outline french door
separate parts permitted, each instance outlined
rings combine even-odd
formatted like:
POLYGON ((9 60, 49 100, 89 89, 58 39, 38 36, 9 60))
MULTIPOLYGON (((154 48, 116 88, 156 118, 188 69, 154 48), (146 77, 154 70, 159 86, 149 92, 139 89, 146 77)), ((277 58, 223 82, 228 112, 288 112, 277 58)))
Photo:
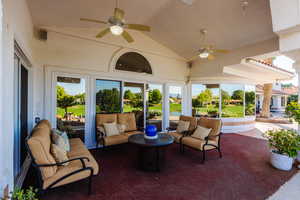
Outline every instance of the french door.
POLYGON ((162 84, 146 84, 146 100, 147 98, 146 109, 147 118, 146 124, 153 125, 155 125, 156 126, 158 131, 162 131, 163 129, 163 113, 164 115, 163 109, 164 105, 163 86, 162 84))
POLYGON ((28 104, 29 78, 28 80, 29 74, 28 70, 24 64, 19 57, 15 54, 14 63, 14 97, 15 95, 14 102, 14 174, 16 179, 20 175, 22 166, 27 156, 27 151, 25 147, 25 140, 29 133, 28 120, 28 104))
POLYGON ((53 80, 53 106, 52 111, 54 111, 52 114, 52 123, 56 129, 66 132, 70 138, 79 138, 87 144, 88 143, 87 138, 89 138, 90 133, 89 110, 89 100, 90 102, 88 86, 89 84, 89 79, 84 76, 76 75, 61 73, 54 73, 53 80))

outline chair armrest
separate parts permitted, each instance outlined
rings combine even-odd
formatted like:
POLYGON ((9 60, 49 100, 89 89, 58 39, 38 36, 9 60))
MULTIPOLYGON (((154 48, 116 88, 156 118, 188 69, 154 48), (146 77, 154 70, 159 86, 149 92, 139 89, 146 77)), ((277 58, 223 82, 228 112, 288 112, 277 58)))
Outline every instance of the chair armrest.
POLYGON ((222 134, 223 133, 219 133, 218 135, 209 136, 205 137, 206 144, 208 144, 209 139, 212 138, 216 138, 221 136, 222 134))
POLYGON ((99 135, 101 138, 105 137, 105 133, 101 132, 103 131, 98 130, 98 128, 96 128, 96 132, 98 136, 99 135))
POLYGON ((166 129, 168 132, 171 131, 177 130, 173 127, 167 127, 166 129))
POLYGON ((187 136, 192 135, 193 131, 189 130, 185 131, 183 131, 182 134, 183 136, 187 136))
POLYGON ((83 168, 87 168, 86 167, 84 160, 87 160, 88 162, 90 161, 88 157, 77 157, 79 158, 75 158, 67 160, 62 162, 50 164, 36 164, 37 167, 48 167, 57 166, 61 166, 66 163, 74 161, 79 160, 81 161, 82 165, 83 168))

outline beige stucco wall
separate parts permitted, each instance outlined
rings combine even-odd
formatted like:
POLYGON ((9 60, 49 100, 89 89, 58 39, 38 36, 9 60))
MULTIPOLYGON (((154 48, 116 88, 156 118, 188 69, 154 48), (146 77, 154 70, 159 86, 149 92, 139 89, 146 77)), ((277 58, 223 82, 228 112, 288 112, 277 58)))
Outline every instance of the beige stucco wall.
MULTIPOLYGON (((8 184, 12 189, 14 180, 13 173, 13 164, 14 158, 13 154, 14 150, 14 93, 14 41, 15 39, 21 47, 28 58, 32 62, 33 66, 30 70, 30 74, 37 74, 39 65, 35 62, 33 44, 33 25, 31 19, 31 15, 27 6, 26 0, 4 0, 0 2, 3 3, 2 36, 2 60, 0 69, 2 73, 1 79, 1 113, 2 117, 0 121, 0 139, 1 143, 0 148, 0 197, 4 186, 8 184)), ((31 92, 31 99, 38 99, 38 95, 36 92, 35 86, 41 84, 32 79, 31 86, 32 84, 31 92)), ((30 105, 34 105, 33 101, 30 105)), ((32 107, 31 110, 35 110, 32 107)), ((30 120, 32 123, 33 119, 30 120)))
POLYGON ((36 43, 37 54, 40 62, 45 66, 56 66, 63 69, 74 69, 79 70, 94 71, 98 73, 102 73, 104 77, 124 78, 124 73, 115 72, 113 67, 115 59, 123 53, 130 51, 135 51, 140 53, 146 57, 152 66, 153 71, 153 75, 149 76, 133 73, 126 73, 127 78, 137 79, 150 81, 169 82, 184 82, 188 74, 188 70, 185 59, 179 56, 172 51, 143 34, 138 32, 132 31, 131 33, 136 42, 129 44, 120 37, 109 35, 100 40, 96 39, 95 36, 99 30, 66 28, 52 28, 47 27, 48 31, 48 37, 47 41, 36 43))

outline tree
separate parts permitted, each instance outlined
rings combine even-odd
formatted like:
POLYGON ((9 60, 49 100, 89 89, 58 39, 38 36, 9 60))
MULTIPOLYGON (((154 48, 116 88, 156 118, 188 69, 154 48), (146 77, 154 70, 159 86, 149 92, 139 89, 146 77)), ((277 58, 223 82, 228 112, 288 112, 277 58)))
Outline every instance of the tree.
POLYGON ((211 91, 212 90, 207 89, 205 90, 199 94, 199 96, 197 97, 203 106, 205 103, 206 105, 211 103, 212 101, 213 95, 211 91))
POLYGON ((76 105, 76 97, 71 95, 67 94, 64 88, 60 86, 57 86, 57 106, 65 110, 65 118, 67 115, 67 108, 72 106, 76 105))
POLYGON ((253 91, 249 92, 245 92, 245 103, 248 104, 255 104, 255 92, 253 91))
POLYGON ((201 103, 199 99, 197 98, 193 98, 192 101, 192 107, 194 108, 201 107, 201 103))
POLYGON ((96 105, 98 105, 100 109, 101 112, 112 113, 116 113, 121 111, 120 94, 119 90, 115 88, 111 89, 109 89, 99 90, 96 94, 96 105))
POLYGON ((85 103, 85 93, 80 94, 76 95, 75 96, 75 97, 77 101, 80 105, 84 105, 85 103))
POLYGON ((134 98, 130 100, 130 105, 135 108, 142 108, 143 106, 143 93, 134 93, 134 98))
POLYGON ((242 90, 235 90, 233 93, 231 98, 235 100, 243 100, 244 98, 244 91, 242 90))
POLYGON ((288 97, 287 104, 291 103, 292 102, 298 102, 298 95, 289 95, 288 97))
POLYGON ((135 98, 135 94, 130 91, 132 90, 126 90, 124 93, 124 99, 131 100, 133 100, 135 98))
POLYGON ((161 94, 160 90, 156 89, 152 90, 150 90, 149 93, 149 103, 153 104, 157 104, 161 103, 162 98, 162 94, 161 94))
POLYGON ((223 90, 221 90, 222 107, 228 104, 229 100, 230 102, 231 97, 227 91, 223 90))

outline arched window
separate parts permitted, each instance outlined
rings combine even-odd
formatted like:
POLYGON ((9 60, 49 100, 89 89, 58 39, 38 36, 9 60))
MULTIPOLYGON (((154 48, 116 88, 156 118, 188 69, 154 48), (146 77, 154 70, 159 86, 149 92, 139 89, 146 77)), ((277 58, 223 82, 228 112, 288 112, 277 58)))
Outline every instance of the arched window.
POLYGON ((135 72, 139 73, 143 73, 152 74, 152 70, 150 64, 146 58, 140 54, 135 52, 128 52, 124 54, 117 60, 117 62, 115 68, 115 69, 125 71, 135 72))

